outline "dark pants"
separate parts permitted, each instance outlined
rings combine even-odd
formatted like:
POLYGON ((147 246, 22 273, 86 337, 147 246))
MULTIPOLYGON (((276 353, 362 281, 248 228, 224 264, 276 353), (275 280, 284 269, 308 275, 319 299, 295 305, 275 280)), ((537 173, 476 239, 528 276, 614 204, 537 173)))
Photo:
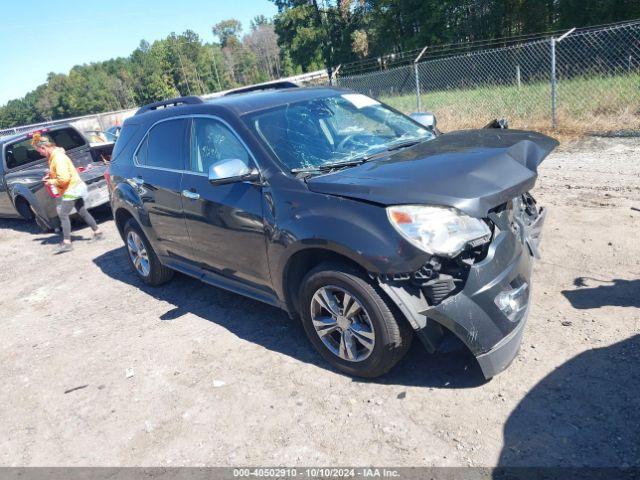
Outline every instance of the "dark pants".
POLYGON ((87 210, 84 205, 84 201, 81 197, 73 200, 68 200, 60 199, 57 206, 57 210, 61 223, 64 241, 69 241, 71 237, 71 231, 70 214, 73 208, 76 208, 77 212, 90 227, 94 231, 99 230, 95 220, 87 210))

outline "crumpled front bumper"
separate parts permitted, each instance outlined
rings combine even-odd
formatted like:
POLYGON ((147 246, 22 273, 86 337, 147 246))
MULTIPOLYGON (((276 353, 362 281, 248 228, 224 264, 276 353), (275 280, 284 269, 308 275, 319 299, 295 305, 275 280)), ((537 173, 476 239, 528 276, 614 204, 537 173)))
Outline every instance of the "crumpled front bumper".
POLYGON ((536 220, 529 225, 522 224, 515 232, 503 223, 502 229, 493 240, 486 258, 471 267, 466 284, 462 291, 446 299, 438 305, 428 307, 419 313, 436 321, 456 334, 467 346, 477 359, 485 377, 490 378, 507 368, 518 352, 528 314, 531 285, 530 280, 534 257, 539 257, 538 250, 542 228, 547 211, 542 209, 536 220), (514 309, 505 310, 496 299, 500 295, 513 295, 514 309))
POLYGON ((486 378, 490 378, 507 368, 518 353, 528 314, 531 289, 531 276, 534 259, 539 257, 538 248, 547 211, 541 208, 535 218, 512 214, 513 210, 489 215, 496 227, 494 237, 485 258, 471 266, 463 290, 434 305, 430 305, 420 288, 400 282, 379 280, 380 286, 405 316, 428 351, 436 351, 444 336, 443 326, 460 338, 476 358, 486 378), (498 297, 507 299, 504 303, 498 301, 498 297), (513 308, 505 309, 505 303, 513 308))

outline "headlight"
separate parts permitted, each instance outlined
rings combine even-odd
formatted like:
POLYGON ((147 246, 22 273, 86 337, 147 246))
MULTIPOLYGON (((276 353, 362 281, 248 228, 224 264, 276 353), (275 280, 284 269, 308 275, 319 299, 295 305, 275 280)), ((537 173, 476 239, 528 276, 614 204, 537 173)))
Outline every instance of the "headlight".
POLYGON ((489 241, 491 237, 491 231, 484 221, 469 216, 453 208, 438 207, 415 205, 401 205, 387 208, 388 217, 391 223, 400 234, 414 245, 428 253, 450 257, 454 257, 464 250, 467 244, 474 246, 480 245, 489 241))

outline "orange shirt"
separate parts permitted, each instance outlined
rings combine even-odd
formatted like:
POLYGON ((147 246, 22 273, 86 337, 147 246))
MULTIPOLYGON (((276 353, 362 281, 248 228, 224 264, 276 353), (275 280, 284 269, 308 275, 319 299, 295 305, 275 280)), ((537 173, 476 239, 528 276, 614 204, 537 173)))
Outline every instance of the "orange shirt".
POLYGON ((63 148, 57 147, 53 151, 49 159, 49 176, 48 183, 55 185, 61 195, 70 188, 78 184, 81 180, 75 167, 71 160, 66 154, 63 148))

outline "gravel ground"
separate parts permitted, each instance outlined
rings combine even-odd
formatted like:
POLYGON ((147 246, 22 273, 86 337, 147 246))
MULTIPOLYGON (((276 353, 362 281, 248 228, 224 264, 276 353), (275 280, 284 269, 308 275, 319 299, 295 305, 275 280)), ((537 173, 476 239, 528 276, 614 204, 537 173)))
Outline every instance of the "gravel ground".
POLYGON ((543 164, 535 196, 549 208, 541 261, 536 265, 532 309, 520 354, 508 370, 486 383, 472 357, 462 352, 427 355, 416 341, 408 355, 392 372, 379 380, 365 382, 333 372, 313 351, 300 326, 278 310, 179 275, 170 284, 155 289, 144 287, 128 269, 124 247, 106 210, 98 213, 108 238, 93 244, 88 228, 76 226, 77 244, 73 254, 53 255, 57 236, 39 233, 22 221, 0 220, 1 286, 0 381, 0 465, 27 466, 312 465, 440 466, 493 465, 640 465, 640 347, 640 154, 640 139, 588 139, 562 147, 543 164))

